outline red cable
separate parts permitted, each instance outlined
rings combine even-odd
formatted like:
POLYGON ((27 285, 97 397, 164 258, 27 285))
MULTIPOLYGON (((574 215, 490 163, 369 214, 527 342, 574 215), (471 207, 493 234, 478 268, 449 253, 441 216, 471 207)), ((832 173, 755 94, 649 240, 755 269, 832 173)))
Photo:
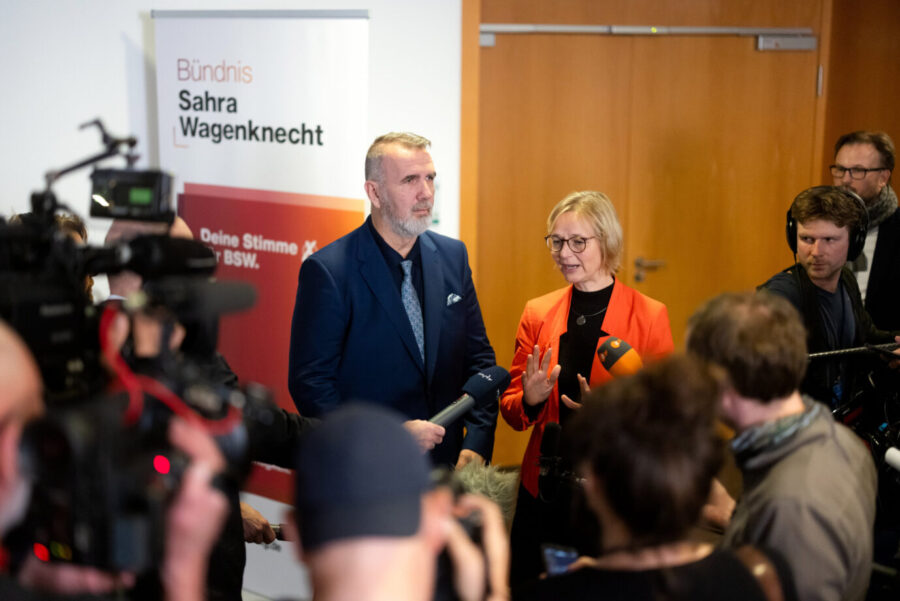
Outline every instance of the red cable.
POLYGON ((129 403, 123 418, 126 425, 132 425, 136 423, 143 411, 143 393, 135 375, 131 370, 117 349, 109 347, 109 332, 112 322, 119 313, 118 307, 113 308, 113 303, 106 303, 100 321, 100 341, 102 354, 107 360, 121 385, 128 391, 129 403))
POLYGON ((144 401, 143 396, 145 391, 170 408, 174 414, 202 427, 210 434, 214 436, 230 433, 242 420, 242 412, 232 404, 222 419, 210 420, 203 417, 195 411, 180 397, 159 381, 148 376, 136 374, 132 371, 117 350, 109 347, 108 334, 112 321, 119 312, 117 308, 112 308, 111 303, 107 303, 101 316, 100 326, 101 348, 103 355, 110 364, 118 380, 110 387, 113 392, 119 391, 118 385, 127 390, 129 397, 129 404, 123 417, 125 424, 130 426, 136 424, 143 411, 144 401))

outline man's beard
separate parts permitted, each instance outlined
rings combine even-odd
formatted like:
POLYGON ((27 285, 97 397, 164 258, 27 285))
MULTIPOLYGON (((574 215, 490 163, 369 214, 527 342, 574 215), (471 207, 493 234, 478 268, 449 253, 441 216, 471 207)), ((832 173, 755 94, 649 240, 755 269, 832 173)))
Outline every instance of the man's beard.
MULTIPOLYGON (((384 216, 394 233, 404 238, 415 238, 427 231, 431 223, 431 215, 429 210, 429 214, 422 217, 415 217, 411 215, 408 218, 404 219, 397 215, 395 209, 395 204, 389 197, 385 197, 382 205, 384 216)), ((413 210, 429 209, 432 207, 426 204, 418 204, 413 206, 413 210)))

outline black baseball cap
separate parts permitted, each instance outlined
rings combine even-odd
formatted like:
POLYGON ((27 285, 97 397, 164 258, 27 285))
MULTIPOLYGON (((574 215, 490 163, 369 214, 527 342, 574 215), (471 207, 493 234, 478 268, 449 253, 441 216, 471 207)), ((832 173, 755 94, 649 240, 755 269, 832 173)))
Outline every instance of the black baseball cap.
POLYGON ((430 488, 430 462, 410 433, 403 427, 403 416, 378 405, 352 404, 341 408, 330 414, 300 444, 296 455, 295 507, 302 545, 305 550, 312 550, 326 543, 343 539, 365 537, 406 537, 417 533, 420 524, 422 495, 430 488))

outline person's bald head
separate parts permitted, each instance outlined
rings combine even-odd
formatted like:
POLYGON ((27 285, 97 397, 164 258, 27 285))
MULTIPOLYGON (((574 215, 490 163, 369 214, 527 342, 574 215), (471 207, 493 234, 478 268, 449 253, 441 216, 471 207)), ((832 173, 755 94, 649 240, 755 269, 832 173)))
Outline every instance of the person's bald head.
POLYGON ((0 389, 0 422, 13 418, 24 421, 41 413, 43 409, 41 376, 38 367, 29 350, 18 334, 5 323, 0 320, 0 382, 4 382, 0 389))

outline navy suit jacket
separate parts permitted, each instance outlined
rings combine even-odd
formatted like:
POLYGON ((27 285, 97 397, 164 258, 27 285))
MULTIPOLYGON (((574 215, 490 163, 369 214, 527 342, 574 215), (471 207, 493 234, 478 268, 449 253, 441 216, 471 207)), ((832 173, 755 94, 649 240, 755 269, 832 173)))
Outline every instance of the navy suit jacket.
MULTIPOLYGON (((471 375, 495 364, 494 352, 488 341, 463 242, 427 231, 420 238, 424 293, 425 362, 424 366, 398 289, 368 225, 364 225, 308 257, 301 266, 292 323, 289 365, 289 390, 300 414, 316 418, 351 400, 369 401, 392 408, 411 419, 428 419, 461 395, 461 387, 471 375)), ((487 460, 491 458, 498 407, 495 399, 483 406, 477 406, 463 419, 447 428, 443 443, 431 452, 435 464, 454 464, 462 447, 476 451, 487 460), (463 424, 467 431, 463 441, 463 424)))

